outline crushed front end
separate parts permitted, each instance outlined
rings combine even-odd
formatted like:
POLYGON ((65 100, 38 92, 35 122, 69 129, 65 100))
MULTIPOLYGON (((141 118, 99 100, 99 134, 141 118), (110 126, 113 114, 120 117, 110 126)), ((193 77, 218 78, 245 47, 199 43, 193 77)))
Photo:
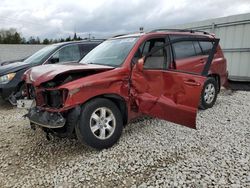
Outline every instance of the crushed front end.
POLYGON ((43 127, 50 128, 61 128, 65 125, 66 121, 66 120, 62 115, 61 113, 55 112, 49 112, 38 108, 38 107, 34 107, 30 109, 27 115, 28 119, 29 117, 30 122, 38 125, 43 127))
POLYGON ((74 133, 74 127, 77 122, 78 117, 80 113, 80 107, 78 106, 71 109, 64 109, 64 103, 69 92, 65 89, 56 89, 36 87, 30 84, 27 84, 27 95, 28 99, 34 100, 36 105, 30 108, 26 117, 29 118, 31 125, 37 127, 37 126, 43 129, 46 133, 50 133, 56 135, 60 137, 71 137, 74 133))
MULTIPOLYGON (((26 99, 36 101, 30 108, 26 117, 29 118, 31 124, 39 127, 48 132, 53 133, 61 137, 70 137, 74 134, 75 126, 79 118, 81 110, 81 105, 86 100, 85 87, 83 92, 83 83, 84 85, 86 80, 82 81, 89 76, 112 69, 114 67, 87 65, 59 65, 55 66, 51 65, 44 65, 42 66, 35 67, 25 72, 23 78, 26 83, 26 99)), ((89 95, 94 93, 88 89, 86 91, 90 91, 89 95)), ((89 81, 94 81, 90 77, 89 81)))
MULTIPOLYGON (((37 126, 43 129, 46 133, 50 133, 56 135, 60 137, 71 137, 74 133, 74 128, 77 122, 80 111, 80 107, 76 105, 77 106, 69 107, 70 106, 65 107, 65 102, 67 99, 69 93, 68 89, 59 87, 64 84, 73 80, 73 78, 69 79, 73 75, 70 76, 65 76, 46 81, 38 85, 36 82, 32 81, 30 76, 23 78, 26 82, 26 97, 30 100, 34 100, 34 105, 28 110, 28 114, 26 116, 30 121, 31 125, 37 127, 37 126)), ((26 76, 31 74, 26 74, 26 76)))

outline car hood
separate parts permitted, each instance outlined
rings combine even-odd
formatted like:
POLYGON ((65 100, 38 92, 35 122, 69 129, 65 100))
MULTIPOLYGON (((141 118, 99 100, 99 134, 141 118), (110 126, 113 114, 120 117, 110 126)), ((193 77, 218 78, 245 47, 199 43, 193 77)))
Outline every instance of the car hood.
POLYGON ((0 66, 0 76, 4 75, 9 73, 16 72, 23 69, 32 67, 32 65, 26 63, 20 62, 14 62, 16 63, 5 64, 7 65, 0 66))
POLYGON ((27 83, 31 83, 35 86, 39 86, 40 84, 51 80, 57 76, 59 75, 66 74, 74 73, 78 72, 85 72, 90 70, 94 70, 101 71, 114 69, 114 67, 101 65, 91 64, 64 64, 60 65, 56 64, 58 65, 43 65, 34 67, 25 72, 24 77, 24 78, 27 83))

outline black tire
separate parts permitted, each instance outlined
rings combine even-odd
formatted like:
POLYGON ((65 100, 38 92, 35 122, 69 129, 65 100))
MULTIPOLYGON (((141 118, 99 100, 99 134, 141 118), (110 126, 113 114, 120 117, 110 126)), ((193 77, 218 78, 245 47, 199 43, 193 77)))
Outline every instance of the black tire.
MULTIPOLYGON (((123 127, 123 123, 121 113, 117 106, 110 100, 102 98, 97 98, 90 101, 83 105, 79 120, 75 128, 75 130, 78 140, 83 144, 97 149, 101 149, 108 148, 114 145, 119 139, 122 133, 123 127), (112 117, 116 120, 111 120, 115 123, 115 127, 113 124, 113 130, 111 135, 110 133, 110 137, 103 139, 99 139, 91 130, 91 117, 94 112, 101 108, 105 108, 111 111, 113 115, 112 117)), ((101 128, 100 130, 96 130, 101 132, 101 128)), ((105 132, 105 136, 106 134, 108 132, 105 132)))
POLYGON ((213 107, 213 106, 215 103, 217 98, 218 92, 219 90, 217 81, 212 77, 209 77, 205 82, 203 87, 201 95, 199 108, 204 110, 209 108, 213 107), (214 89, 214 95, 213 99, 209 100, 207 100, 205 99, 206 93, 206 88, 210 86, 212 86, 214 89))
POLYGON ((81 110, 80 106, 78 106, 73 109, 69 110, 66 116, 66 123, 64 127, 55 129, 50 129, 51 132, 55 135, 61 138, 67 138, 65 137, 72 138, 76 138, 75 131, 75 125, 77 124, 78 120, 81 110))
POLYGON ((18 89, 17 90, 17 91, 11 94, 8 99, 9 101, 12 105, 17 105, 17 100, 23 99, 24 98, 23 95, 23 91, 24 93, 26 88, 25 85, 22 83, 18 89))
POLYGON ((26 91, 26 87, 24 83, 22 83, 14 95, 15 95, 16 99, 16 100, 23 99, 24 99, 24 96, 23 95, 26 91))

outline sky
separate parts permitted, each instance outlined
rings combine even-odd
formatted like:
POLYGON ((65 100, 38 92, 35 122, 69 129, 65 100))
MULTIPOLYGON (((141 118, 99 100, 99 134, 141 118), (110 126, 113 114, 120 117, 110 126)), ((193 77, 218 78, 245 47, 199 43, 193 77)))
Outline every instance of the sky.
POLYGON ((118 34, 138 31, 140 27, 144 27, 144 31, 156 28, 165 28, 174 25, 185 23, 226 16, 245 13, 250 13, 250 0, 176 0, 172 1, 168 0, 83 0, 21 0, 0 0, 0 29, 16 28, 23 36, 27 38, 31 36, 35 37, 46 38, 58 38, 72 36, 75 32, 83 38, 88 37, 89 33, 97 38, 106 38, 118 34))

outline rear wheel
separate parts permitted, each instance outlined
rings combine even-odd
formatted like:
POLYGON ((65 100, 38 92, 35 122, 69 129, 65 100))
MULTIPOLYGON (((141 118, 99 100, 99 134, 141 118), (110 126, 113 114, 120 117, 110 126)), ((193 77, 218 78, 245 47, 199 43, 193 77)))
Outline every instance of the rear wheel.
POLYGON ((218 85, 215 79, 211 77, 209 77, 206 81, 203 88, 201 95, 200 104, 200 108, 205 110, 206 109, 211 108, 215 103, 217 98, 218 90, 218 85))
POLYGON ((108 148, 114 145, 119 139, 122 133, 123 125, 122 117, 120 111, 115 104, 111 101, 107 99, 97 98, 85 104, 82 108, 80 119, 76 127, 76 133, 78 140, 82 143, 97 149, 101 149, 108 148))

